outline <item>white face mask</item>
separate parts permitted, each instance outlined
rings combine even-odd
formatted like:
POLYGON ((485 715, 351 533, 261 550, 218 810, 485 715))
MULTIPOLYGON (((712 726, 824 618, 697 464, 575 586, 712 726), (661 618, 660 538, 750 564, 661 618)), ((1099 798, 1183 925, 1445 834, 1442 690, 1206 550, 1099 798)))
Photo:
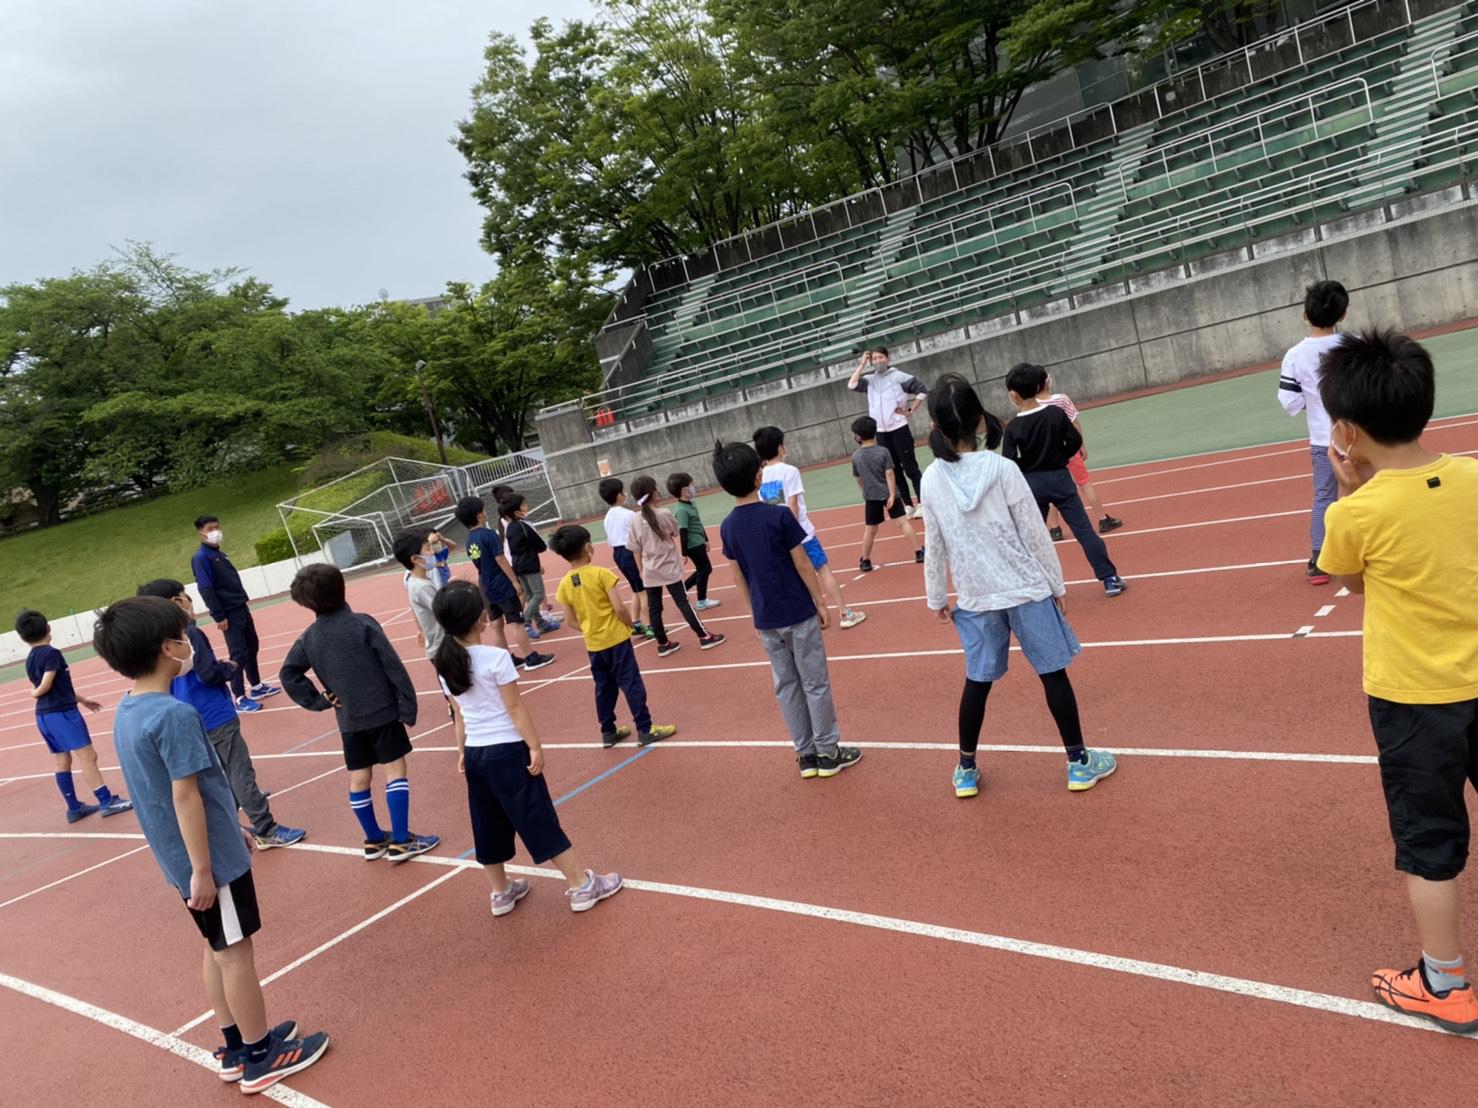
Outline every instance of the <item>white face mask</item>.
POLYGON ((181 664, 177 674, 183 674, 193 666, 194 648, 188 637, 183 639, 169 640, 172 643, 185 645, 189 652, 183 659, 177 658, 173 659, 181 664))
POLYGON ((415 563, 427 570, 432 570, 436 568, 437 564, 437 560, 435 555, 417 555, 414 559, 415 563))
POLYGON ((218 527, 205 532, 204 537, 204 541, 209 545, 218 547, 221 543, 222 539, 222 532, 218 527))
POLYGON ((1354 445, 1354 438, 1350 439, 1343 445, 1335 441, 1334 429, 1337 427, 1343 427, 1342 423, 1337 421, 1331 428, 1331 444, 1339 455, 1345 458, 1350 458, 1350 453, 1354 445))

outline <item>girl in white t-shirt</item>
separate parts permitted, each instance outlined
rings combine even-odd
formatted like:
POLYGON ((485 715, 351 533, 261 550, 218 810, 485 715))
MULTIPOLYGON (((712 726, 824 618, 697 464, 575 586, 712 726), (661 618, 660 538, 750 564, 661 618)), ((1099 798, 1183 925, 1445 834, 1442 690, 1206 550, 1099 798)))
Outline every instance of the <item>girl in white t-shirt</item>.
POLYGON ((514 856, 514 834, 518 835, 536 865, 551 860, 566 878, 571 906, 576 913, 588 910, 623 887, 620 873, 596 874, 580 866, 560 824, 543 771, 543 749, 527 707, 522 702, 511 657, 503 648, 481 644, 482 634, 489 624, 485 601, 477 584, 457 579, 438 592, 433 605, 434 616, 446 633, 432 660, 443 688, 452 699, 460 772, 465 774, 476 855, 490 881, 493 916, 509 914, 530 888, 524 878, 509 879, 504 865, 514 856))

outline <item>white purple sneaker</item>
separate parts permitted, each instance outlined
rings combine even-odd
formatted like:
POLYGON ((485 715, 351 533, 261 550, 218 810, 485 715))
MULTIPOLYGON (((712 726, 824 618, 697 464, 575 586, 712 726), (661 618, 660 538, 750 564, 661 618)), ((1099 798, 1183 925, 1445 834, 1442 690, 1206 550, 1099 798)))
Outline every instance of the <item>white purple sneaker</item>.
POLYGON ((599 874, 586 870, 586 882, 577 889, 567 889, 566 894, 570 900, 572 910, 577 913, 587 911, 603 900, 613 895, 623 887, 623 879, 619 873, 599 874))
POLYGON ((529 892, 530 884, 526 879, 514 878, 510 880, 509 887, 501 892, 494 892, 490 894, 492 916, 497 917, 511 913, 518 902, 529 892))

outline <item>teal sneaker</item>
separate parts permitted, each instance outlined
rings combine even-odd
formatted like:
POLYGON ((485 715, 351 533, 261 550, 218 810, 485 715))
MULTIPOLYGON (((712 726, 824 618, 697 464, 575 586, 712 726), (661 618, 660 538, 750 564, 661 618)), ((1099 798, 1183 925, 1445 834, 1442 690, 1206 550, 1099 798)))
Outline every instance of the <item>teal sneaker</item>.
POLYGON ((1117 765, 1115 757, 1109 752, 1091 749, 1086 751, 1087 762, 1069 762, 1067 767, 1068 787, 1070 791, 1083 791, 1093 788, 1099 779, 1114 774, 1117 765))
POLYGON ((973 767, 967 768, 957 764, 953 772, 952 782, 956 798, 966 798, 978 795, 980 776, 978 768, 973 767))

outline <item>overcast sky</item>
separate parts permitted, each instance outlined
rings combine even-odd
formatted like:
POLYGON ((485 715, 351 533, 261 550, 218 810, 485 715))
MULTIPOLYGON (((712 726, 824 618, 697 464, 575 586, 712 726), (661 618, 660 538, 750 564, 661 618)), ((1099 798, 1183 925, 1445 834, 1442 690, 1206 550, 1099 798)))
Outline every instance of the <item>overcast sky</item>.
POLYGON ((536 14, 558 21, 590 14, 590 0, 340 0, 0 0, 0 285, 89 268, 126 239, 147 240, 194 269, 240 266, 270 283, 297 308, 369 302, 382 287, 395 299, 435 295, 449 279, 483 280, 492 274, 491 260, 478 245, 482 210, 469 196, 461 158, 447 141, 466 112, 489 31, 524 33, 536 14))

